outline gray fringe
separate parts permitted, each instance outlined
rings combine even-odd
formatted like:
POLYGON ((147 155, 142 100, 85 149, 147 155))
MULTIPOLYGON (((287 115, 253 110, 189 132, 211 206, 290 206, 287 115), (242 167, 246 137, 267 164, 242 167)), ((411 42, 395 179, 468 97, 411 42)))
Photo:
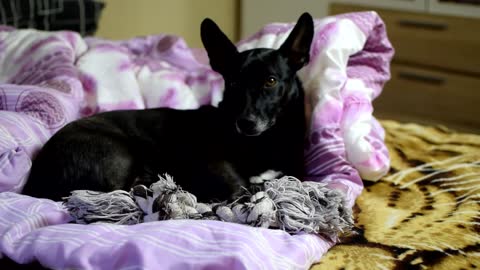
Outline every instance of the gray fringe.
POLYGON ((84 190, 76 190, 71 193, 64 204, 65 204, 69 212, 75 219, 77 223, 84 224, 99 222, 122 224, 136 224, 142 222, 144 213, 133 198, 127 191, 119 190, 107 193, 84 190))
POLYGON ((302 182, 293 177, 286 176, 275 180, 265 181, 259 191, 253 194, 245 188, 234 202, 213 204, 199 203, 194 195, 183 190, 175 184, 171 176, 166 175, 163 177, 159 176, 159 180, 148 188, 142 185, 134 187, 130 193, 123 191, 115 191, 107 193, 79 190, 73 192, 64 202, 70 213, 77 223, 87 224, 97 222, 103 222, 119 224, 133 224, 150 221, 172 219, 191 219, 218 220, 243 224, 258 227, 282 229, 290 233, 315 233, 323 235, 331 239, 337 239, 340 234, 349 233, 353 228, 353 220, 352 209, 346 207, 345 195, 340 191, 328 188, 325 183, 309 182, 302 182))

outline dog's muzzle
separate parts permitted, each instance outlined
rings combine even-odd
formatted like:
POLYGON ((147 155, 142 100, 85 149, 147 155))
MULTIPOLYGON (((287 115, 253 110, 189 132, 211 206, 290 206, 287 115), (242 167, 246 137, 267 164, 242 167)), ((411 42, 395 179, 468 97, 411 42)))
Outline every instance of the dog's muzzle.
POLYGON ((261 120, 257 118, 241 118, 236 121, 236 129, 238 133, 243 135, 250 136, 257 136, 259 135, 268 129, 271 125, 268 121, 261 120))

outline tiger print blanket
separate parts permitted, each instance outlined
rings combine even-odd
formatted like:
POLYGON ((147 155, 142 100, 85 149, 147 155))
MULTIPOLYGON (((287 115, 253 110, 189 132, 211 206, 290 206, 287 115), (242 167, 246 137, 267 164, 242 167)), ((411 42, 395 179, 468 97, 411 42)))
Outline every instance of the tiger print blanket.
POLYGON ((359 230, 358 234, 331 249, 312 270, 359 269, 480 269, 480 135, 455 133, 440 127, 428 127, 412 124, 401 124, 391 121, 382 121, 387 133, 386 140, 392 160, 390 173, 377 182, 364 181, 365 189, 357 201, 356 210, 356 224, 359 230))

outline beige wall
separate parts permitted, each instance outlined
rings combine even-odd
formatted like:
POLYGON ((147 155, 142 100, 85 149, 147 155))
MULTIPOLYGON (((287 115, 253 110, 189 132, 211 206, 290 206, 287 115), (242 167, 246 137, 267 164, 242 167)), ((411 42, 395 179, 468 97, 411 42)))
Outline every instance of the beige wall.
POLYGON ((241 31, 240 36, 243 38, 253 34, 266 24, 274 22, 293 22, 297 20, 303 12, 309 12, 313 17, 318 18, 325 17, 328 13, 328 5, 331 0, 323 0, 319 1, 309 0, 242 0, 241 11, 242 16, 240 20, 241 24, 241 31))
POLYGON ((186 39, 187 43, 193 47, 201 47, 200 30, 200 23, 205 17, 209 17, 215 21, 220 27, 231 39, 236 40, 238 35, 238 0, 104 0, 106 6, 102 14, 98 30, 96 36, 112 39, 125 39, 137 36, 150 34, 167 33, 179 35, 186 39))

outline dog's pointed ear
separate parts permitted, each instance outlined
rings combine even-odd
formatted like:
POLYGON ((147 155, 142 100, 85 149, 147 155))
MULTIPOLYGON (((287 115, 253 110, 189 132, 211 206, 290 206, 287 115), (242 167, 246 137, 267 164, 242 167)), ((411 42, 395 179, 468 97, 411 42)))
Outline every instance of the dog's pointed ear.
POLYGON ((216 71, 225 76, 229 73, 234 64, 237 60, 239 53, 236 47, 214 22, 210 18, 205 18, 201 25, 201 38, 204 46, 208 54, 210 62, 212 69, 216 71))
POLYGON ((285 41, 278 50, 288 59, 289 64, 296 70, 298 70, 308 63, 310 59, 310 49, 314 34, 314 25, 312 17, 309 13, 303 13, 299 19, 297 23, 290 34, 285 41))

